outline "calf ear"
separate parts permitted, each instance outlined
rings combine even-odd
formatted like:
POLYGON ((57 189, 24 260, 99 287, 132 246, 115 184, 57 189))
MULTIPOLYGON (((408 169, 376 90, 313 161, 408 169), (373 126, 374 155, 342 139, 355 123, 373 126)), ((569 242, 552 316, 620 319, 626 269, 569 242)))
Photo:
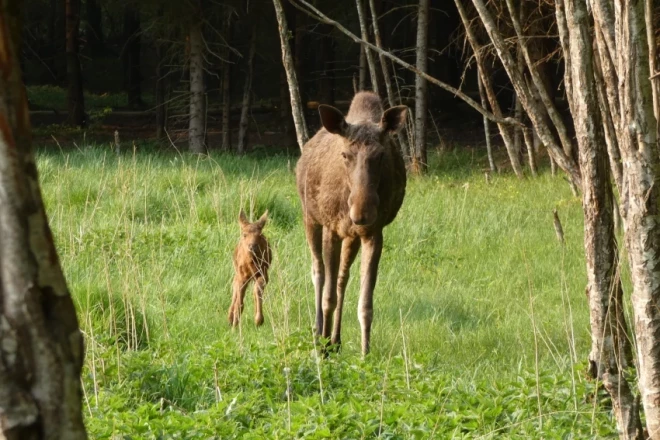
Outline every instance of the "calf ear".
POLYGON ((325 105, 319 105, 318 109, 323 127, 329 132, 333 134, 337 134, 343 136, 347 128, 347 124, 343 115, 339 110, 331 106, 325 105))
POLYGON ((268 211, 267 209, 264 213, 256 223, 255 222, 256 226, 260 229, 263 229, 267 221, 268 215, 268 211))
POLYGON ((239 215, 239 223, 241 226, 242 227, 246 226, 250 223, 249 222, 243 209, 241 208, 239 215))
POLYGON ((406 122, 408 107, 406 106, 396 106, 385 111, 382 117, 380 124, 382 130, 386 132, 392 133, 396 133, 400 131, 404 126, 406 122))

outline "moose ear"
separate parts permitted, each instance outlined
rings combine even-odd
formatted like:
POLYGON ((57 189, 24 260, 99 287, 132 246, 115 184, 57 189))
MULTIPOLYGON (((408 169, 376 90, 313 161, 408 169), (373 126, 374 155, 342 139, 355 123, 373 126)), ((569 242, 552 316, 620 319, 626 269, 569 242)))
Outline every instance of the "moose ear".
POLYGON ((263 229, 267 221, 268 217, 268 210, 266 210, 260 218, 255 224, 259 229, 263 229))
POLYGON ((243 209, 241 208, 239 215, 239 223, 241 226, 242 227, 246 226, 250 223, 249 222, 243 209))
POLYGON ((386 132, 392 133, 396 133, 400 131, 404 126, 406 122, 408 107, 402 105, 393 107, 385 111, 382 117, 380 124, 382 130, 386 132))
POLYGON ((325 105, 319 105, 318 109, 322 125, 329 133, 336 134, 343 136, 347 128, 347 124, 343 115, 339 110, 331 106, 325 105))

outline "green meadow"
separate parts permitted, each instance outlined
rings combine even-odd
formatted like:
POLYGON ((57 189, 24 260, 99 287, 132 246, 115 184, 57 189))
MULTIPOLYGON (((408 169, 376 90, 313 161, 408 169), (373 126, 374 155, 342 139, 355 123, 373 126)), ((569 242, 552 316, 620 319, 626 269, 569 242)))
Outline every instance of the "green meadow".
POLYGON ((486 181, 482 169, 486 162, 481 153, 435 152, 428 176, 409 179, 405 202, 395 222, 385 229, 385 247, 374 297, 373 352, 363 359, 360 353, 360 328, 356 317, 359 259, 354 266, 346 297, 341 352, 323 360, 313 348, 314 297, 310 274, 311 261, 304 235, 293 171, 297 158, 263 153, 241 157, 218 153, 205 157, 161 151, 145 143, 118 156, 107 146, 78 144, 78 149, 41 148, 37 161, 49 218, 86 341, 83 408, 91 439, 323 438, 446 439, 542 438, 551 439, 617 438, 608 400, 584 374, 590 342, 583 253, 581 204, 561 177, 544 172, 537 178, 519 180, 510 174, 499 174, 486 181), (256 329, 252 321, 253 303, 249 294, 240 327, 232 330, 227 321, 233 271, 230 257, 239 237, 238 212, 242 206, 254 219, 268 208, 270 218, 265 231, 275 254, 264 303, 265 325, 256 329), (552 223, 552 208, 559 210, 566 236, 565 246, 558 243, 552 223))

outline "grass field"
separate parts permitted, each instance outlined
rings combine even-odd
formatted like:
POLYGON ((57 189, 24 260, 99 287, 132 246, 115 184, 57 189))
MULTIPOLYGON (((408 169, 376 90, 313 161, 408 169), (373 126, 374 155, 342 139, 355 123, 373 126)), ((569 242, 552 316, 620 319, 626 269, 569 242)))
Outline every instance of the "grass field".
POLYGON ((311 334, 314 304, 310 264, 292 172, 296 158, 283 156, 237 157, 213 153, 209 158, 148 150, 117 156, 99 147, 82 147, 77 151, 41 150, 38 159, 48 213, 87 342, 84 382, 86 423, 92 438, 547 438, 616 438, 607 403, 582 373, 589 345, 580 199, 573 197, 565 181, 548 173, 523 182, 510 175, 495 175, 489 185, 480 170, 485 158, 469 153, 435 155, 429 176, 409 180, 406 199, 396 221, 385 230, 385 245, 374 302, 373 353, 361 359, 357 316, 357 265, 347 291, 341 353, 324 360, 316 355, 311 334), (266 322, 262 329, 253 326, 250 295, 240 328, 232 331, 226 320, 232 274, 231 253, 238 239, 237 214, 242 206, 255 217, 268 208, 271 219, 265 230, 275 254, 264 305, 266 322), (558 208, 568 240, 564 248, 557 242, 552 225, 552 207, 558 208))

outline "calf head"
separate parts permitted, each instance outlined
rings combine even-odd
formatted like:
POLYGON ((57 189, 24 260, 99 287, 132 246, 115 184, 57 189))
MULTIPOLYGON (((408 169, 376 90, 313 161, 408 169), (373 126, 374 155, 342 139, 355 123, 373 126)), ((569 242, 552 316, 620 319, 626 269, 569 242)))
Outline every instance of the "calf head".
POLYGON ((239 223, 241 230, 241 237, 239 245, 252 254, 257 254, 260 258, 267 248, 267 242, 265 237, 263 236, 262 231, 266 223, 268 211, 264 212, 260 219, 253 223, 250 223, 242 208, 239 215, 239 223))
POLYGON ((375 123, 371 121, 362 121, 355 123, 348 123, 342 113, 334 107, 320 104, 319 109, 321 122, 327 131, 341 137, 343 141, 341 149, 335 153, 340 155, 346 170, 347 183, 350 190, 350 194, 347 201, 351 220, 355 225, 369 226, 377 220, 379 201, 378 190, 381 179, 386 178, 383 174, 385 157, 391 152, 384 146, 389 140, 389 136, 399 131, 405 124, 407 113, 407 106, 401 106, 393 107, 384 112, 379 123, 375 123))

